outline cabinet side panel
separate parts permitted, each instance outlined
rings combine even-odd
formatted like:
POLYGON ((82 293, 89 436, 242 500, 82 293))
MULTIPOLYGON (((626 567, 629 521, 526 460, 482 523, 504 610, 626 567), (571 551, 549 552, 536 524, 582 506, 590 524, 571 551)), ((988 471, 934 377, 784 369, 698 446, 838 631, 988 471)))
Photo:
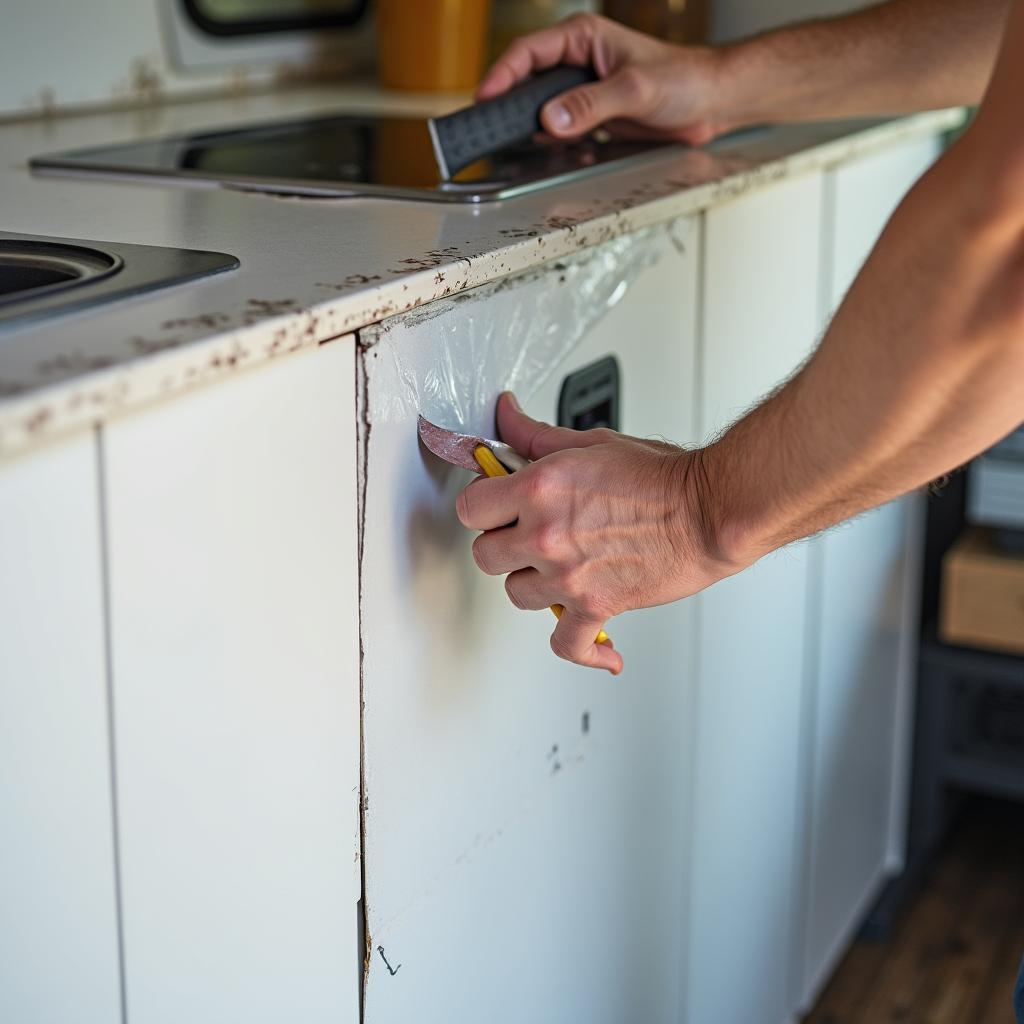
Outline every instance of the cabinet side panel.
POLYGON ((133 1024, 298 1020, 335 1023, 358 1020, 358 691, 354 339, 344 339, 109 426, 104 441, 109 507, 113 668, 128 1010, 133 1024))
POLYGON ((897 500, 821 537, 823 568, 814 726, 810 854, 807 907, 807 1001, 812 998, 858 926, 884 876, 893 772, 893 749, 904 598, 908 505, 897 500))
POLYGON ((42 1024, 75 1020, 113 1024, 121 1019, 114 842, 104 637, 102 566, 96 443, 92 433, 0 466, 0 819, 0 1019, 21 1024, 42 1024))
MULTIPOLYGON (((372 942, 365 1019, 376 1024, 486 1020, 498 1024, 526 1021, 678 1021, 690 733, 691 606, 684 603, 618 617, 608 626, 628 666, 618 680, 556 660, 547 643, 554 621, 548 611, 523 613, 509 604, 501 580, 483 575, 472 562, 471 535, 456 519, 453 500, 470 475, 442 464, 417 445, 415 409, 398 418, 374 365, 394 358, 383 346, 404 346, 421 376, 453 350, 452 333, 471 329, 489 332, 514 351, 523 342, 516 325, 528 322, 532 331, 573 331, 568 315, 579 295, 556 300, 573 283, 557 268, 474 295, 447 313, 390 330, 367 352, 369 436, 363 576, 367 904, 372 942)), ((617 303, 585 332, 578 346, 554 365, 543 386, 521 396, 532 415, 552 420, 563 375, 613 353, 622 365, 622 430, 692 442, 696 230, 690 220, 649 240, 651 260, 617 303)), ((476 369, 492 386, 486 396, 489 418, 504 380, 490 363, 476 369)))

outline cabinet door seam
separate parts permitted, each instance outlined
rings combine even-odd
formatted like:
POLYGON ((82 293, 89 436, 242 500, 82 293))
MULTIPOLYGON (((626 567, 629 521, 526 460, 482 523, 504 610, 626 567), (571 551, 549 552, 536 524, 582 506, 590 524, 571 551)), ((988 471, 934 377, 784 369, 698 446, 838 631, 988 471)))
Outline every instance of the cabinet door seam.
POLYGON ((120 1017, 122 1024, 127 1024, 127 1005, 122 877, 118 804, 116 722, 114 699, 114 681, 111 586, 110 537, 107 494, 107 477, 105 461, 104 428, 100 425, 95 428, 99 537, 100 544, 104 658, 110 782, 114 869, 115 906, 120 1004, 120 1017))

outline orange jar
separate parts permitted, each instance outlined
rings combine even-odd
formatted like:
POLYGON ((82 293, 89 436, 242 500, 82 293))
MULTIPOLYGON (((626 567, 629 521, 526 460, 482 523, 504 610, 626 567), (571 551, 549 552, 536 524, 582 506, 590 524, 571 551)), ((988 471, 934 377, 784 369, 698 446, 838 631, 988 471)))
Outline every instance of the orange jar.
POLYGON ((435 92, 462 92, 474 89, 483 73, 488 33, 490 0, 376 0, 380 82, 384 87, 399 90, 435 92))

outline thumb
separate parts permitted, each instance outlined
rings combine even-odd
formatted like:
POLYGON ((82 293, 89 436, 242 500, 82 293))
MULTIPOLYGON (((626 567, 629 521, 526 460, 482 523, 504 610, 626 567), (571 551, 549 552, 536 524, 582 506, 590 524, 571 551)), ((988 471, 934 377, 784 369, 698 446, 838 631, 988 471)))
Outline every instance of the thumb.
POLYGON ((541 122, 546 131, 555 137, 564 138, 582 135, 609 121, 622 117, 634 119, 643 115, 642 104, 644 89, 643 77, 634 67, 619 72, 605 79, 569 90, 548 102, 542 109, 541 122))
POLYGON ((500 438, 521 454, 533 461, 561 449, 584 447, 601 440, 589 432, 554 426, 532 418, 522 411, 514 395, 509 391, 500 396, 497 407, 497 422, 500 438))

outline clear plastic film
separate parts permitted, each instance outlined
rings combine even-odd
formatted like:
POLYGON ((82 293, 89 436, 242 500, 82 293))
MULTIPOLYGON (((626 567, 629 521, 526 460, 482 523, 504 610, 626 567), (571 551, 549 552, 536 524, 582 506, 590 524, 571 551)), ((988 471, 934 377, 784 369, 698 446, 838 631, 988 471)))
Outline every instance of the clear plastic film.
POLYGON ((656 262, 663 247, 653 243, 655 234, 667 230, 662 226, 615 239, 580 253, 450 299, 439 300, 413 313, 401 315, 362 335, 371 348, 370 373, 373 421, 394 423, 414 421, 417 413, 446 428, 486 435, 493 431, 495 399, 504 390, 514 391, 523 402, 529 398, 596 324, 623 298, 644 268, 656 262))

